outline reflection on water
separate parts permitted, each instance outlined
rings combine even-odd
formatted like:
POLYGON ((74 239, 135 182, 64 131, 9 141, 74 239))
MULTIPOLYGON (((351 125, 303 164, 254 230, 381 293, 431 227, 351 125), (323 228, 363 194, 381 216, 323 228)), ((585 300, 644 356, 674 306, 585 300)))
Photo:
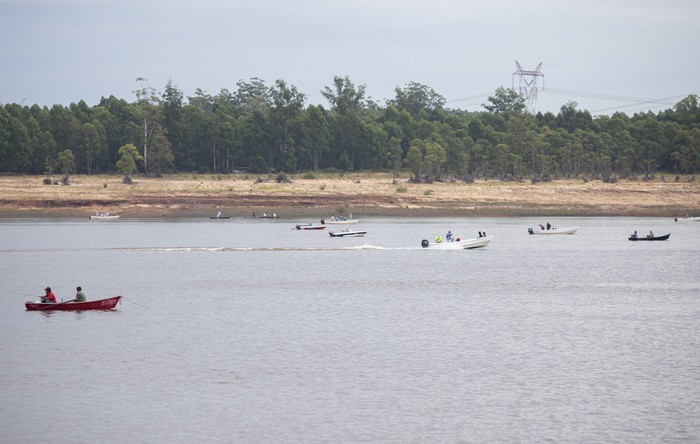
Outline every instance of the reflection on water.
POLYGON ((579 226, 575 236, 529 236, 526 229, 542 221, 529 219, 362 219, 365 238, 330 238, 327 233, 290 230, 298 221, 232 221, 122 222, 96 225, 81 221, 0 222, 4 296, 0 300, 0 442, 399 442, 624 442, 697 441, 700 437, 697 401, 700 397, 700 279, 697 272, 700 226, 673 224, 672 219, 594 218, 552 220, 558 226, 579 226), (125 295, 117 310, 105 312, 25 312, 23 304, 50 284, 60 299, 69 299, 80 284, 90 299, 125 295), (495 239, 482 250, 424 250, 419 242, 450 231, 464 238, 485 230, 495 239), (625 239, 634 230, 674 233, 668 242, 638 243, 625 239), (40 411, 53 420, 36 421, 40 411))

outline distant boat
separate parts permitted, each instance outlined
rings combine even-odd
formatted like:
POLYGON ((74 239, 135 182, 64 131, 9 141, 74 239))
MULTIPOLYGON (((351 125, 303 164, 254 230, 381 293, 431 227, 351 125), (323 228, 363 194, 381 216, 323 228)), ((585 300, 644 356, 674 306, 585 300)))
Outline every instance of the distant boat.
POLYGON ((310 223, 308 224, 298 224, 295 226, 297 230, 322 230, 326 228, 325 226, 319 225, 315 225, 310 223))
POLYGON ((278 219, 278 215, 275 213, 269 215, 265 213, 263 213, 263 215, 257 217, 262 218, 278 219))
POLYGON ((362 237, 368 232, 364 231, 355 231, 348 229, 344 229, 346 230, 337 231, 333 232, 333 231, 329 232, 330 237, 362 237))
POLYGON ((542 235, 571 234, 575 234, 577 230, 577 227, 573 227, 559 228, 553 227, 549 229, 544 229, 536 230, 532 228, 528 228, 528 233, 532 235, 542 235))
POLYGON ((347 219, 343 217, 339 217, 333 216, 329 219, 321 219, 321 224, 331 225, 336 224, 336 225, 347 224, 355 224, 359 223, 359 219, 347 219))
POLYGON ((90 215, 89 218, 91 220, 114 220, 119 219, 120 215, 111 215, 107 213, 103 214, 90 215))
POLYGON ((25 305, 27 311, 70 311, 93 310, 107 310, 114 309, 117 304, 123 296, 116 296, 114 297, 105 299, 82 302, 69 302, 53 303, 31 302, 26 302, 25 305))
POLYGON ((422 240, 421 245, 424 248, 431 249, 450 250, 473 249, 482 248, 487 246, 493 238, 493 234, 481 237, 469 239, 449 241, 435 242, 432 243, 426 239, 422 240))
POLYGON ((230 219, 230 216, 210 216, 210 219, 230 219))
POLYGON ((670 235, 670 233, 665 235, 659 236, 639 236, 631 235, 628 239, 628 240, 633 241, 664 241, 669 239, 670 235))
POLYGON ((700 222, 700 217, 676 217, 673 219, 677 222, 700 222))

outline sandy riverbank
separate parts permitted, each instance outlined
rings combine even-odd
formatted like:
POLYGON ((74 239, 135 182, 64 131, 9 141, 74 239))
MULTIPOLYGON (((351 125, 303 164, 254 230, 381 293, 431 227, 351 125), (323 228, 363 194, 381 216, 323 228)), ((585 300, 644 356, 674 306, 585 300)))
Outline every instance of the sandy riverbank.
POLYGON ((651 216, 700 215, 700 181, 691 181, 686 176, 676 183, 671 177, 654 181, 620 181, 609 185, 600 181, 560 180, 544 183, 487 181, 421 184, 413 184, 402 178, 394 185, 389 174, 373 173, 347 174, 316 174, 313 179, 298 175, 288 175, 292 183, 276 183, 274 175, 237 175, 181 174, 157 178, 134 177, 134 185, 123 184, 121 176, 111 175, 71 176, 69 185, 43 185, 44 176, 0 176, 0 217, 84 217, 97 211, 119 214, 123 217, 182 217, 214 215, 219 211, 226 215, 237 216, 275 212, 282 217, 325 216, 351 211, 355 216, 558 216, 651 216))

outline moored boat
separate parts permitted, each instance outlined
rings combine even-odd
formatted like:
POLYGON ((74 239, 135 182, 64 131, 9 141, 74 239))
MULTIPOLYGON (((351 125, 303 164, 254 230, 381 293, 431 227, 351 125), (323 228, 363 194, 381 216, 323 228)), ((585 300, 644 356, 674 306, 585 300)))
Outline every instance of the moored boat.
POLYGON ((298 224, 295 226, 297 230, 322 230, 326 228, 325 226, 321 225, 315 225, 310 223, 308 224, 298 224))
POLYGON ((230 216, 210 216, 210 219, 216 219, 214 220, 225 219, 230 219, 230 216))
POLYGON ((50 303, 36 302, 26 301, 25 306, 27 311, 71 311, 94 310, 107 310, 114 309, 122 297, 121 295, 105 299, 82 302, 72 302, 50 303))
POLYGON ((549 229, 543 229, 537 230, 532 228, 528 228, 528 233, 532 235, 544 235, 567 234, 575 234, 578 227, 573 227, 559 228, 553 227, 549 229))
POLYGON ((470 249, 474 249, 486 247, 492 239, 493 235, 484 236, 470 239, 438 242, 431 242, 427 240, 422 240, 421 245, 423 248, 432 249, 451 250, 470 249))
POLYGON ((368 232, 364 231, 354 231, 356 230, 344 229, 346 230, 337 231, 333 232, 333 231, 329 232, 330 237, 362 237, 368 232))
POLYGON ((634 235, 634 234, 629 236, 627 240, 634 241, 664 241, 669 239, 670 237, 670 233, 667 233, 669 234, 658 236, 650 235, 642 236, 634 235))

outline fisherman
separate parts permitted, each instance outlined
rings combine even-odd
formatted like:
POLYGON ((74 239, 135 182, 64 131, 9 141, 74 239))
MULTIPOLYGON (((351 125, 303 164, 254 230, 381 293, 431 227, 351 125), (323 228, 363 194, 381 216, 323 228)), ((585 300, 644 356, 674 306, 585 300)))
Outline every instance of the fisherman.
POLYGON ((45 290, 45 295, 41 297, 41 302, 44 303, 56 303, 57 301, 55 296, 50 287, 46 287, 45 290))
POLYGON ((445 238, 447 242, 452 242, 453 238, 453 236, 451 230, 448 230, 448 231, 445 238))
POLYGON ((442 241, 442 237, 439 235, 438 234, 435 238, 435 242, 437 243, 441 243, 442 241))
POLYGON ((74 299, 70 302, 86 302, 86 296, 84 292, 82 290, 81 286, 76 287, 76 295, 74 299))

